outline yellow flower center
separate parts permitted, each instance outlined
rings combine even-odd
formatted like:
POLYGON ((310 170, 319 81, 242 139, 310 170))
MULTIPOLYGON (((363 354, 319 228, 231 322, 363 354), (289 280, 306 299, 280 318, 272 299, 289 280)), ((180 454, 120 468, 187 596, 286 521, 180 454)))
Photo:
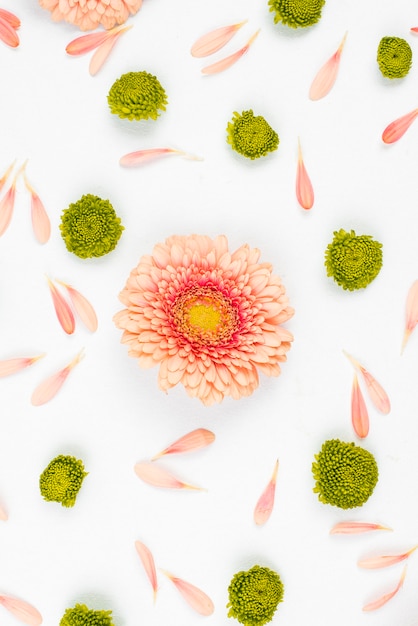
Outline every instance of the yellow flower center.
POLYGON ((221 318, 220 311, 213 307, 209 300, 208 304, 196 304, 190 307, 188 312, 190 325, 196 327, 204 331, 216 331, 219 325, 221 318))

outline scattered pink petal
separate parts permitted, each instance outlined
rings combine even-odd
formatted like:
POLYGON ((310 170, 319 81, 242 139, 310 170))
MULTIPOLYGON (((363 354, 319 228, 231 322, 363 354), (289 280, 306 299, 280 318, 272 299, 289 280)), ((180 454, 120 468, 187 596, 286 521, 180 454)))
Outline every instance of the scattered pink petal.
POLYGON ((384 414, 388 414, 391 408, 389 399, 383 388, 371 374, 357 361, 350 355, 344 351, 344 353, 356 369, 361 373, 366 384, 368 393, 371 400, 377 409, 384 414))
POLYGON ((0 361, 0 377, 5 377, 13 374, 20 371, 25 368, 31 365, 37 361, 45 356, 45 354, 41 354, 34 357, 26 357, 14 358, 0 361))
POLYGON ((109 31, 103 31, 99 32, 92 33, 78 37, 70 42, 66 47, 66 51, 69 55, 76 56, 84 54, 89 52, 93 50, 103 43, 109 36, 109 31))
POLYGON ((5 521, 9 520, 8 519, 8 514, 6 510, 0 505, 0 520, 5 521))
POLYGON ((21 26, 21 22, 19 18, 14 14, 4 9, 0 8, 0 19, 4 19, 3 20, 8 22, 12 28, 17 29, 21 26))
POLYGON ((274 506, 275 494, 279 462, 277 459, 271 479, 257 502, 254 512, 254 520, 257 525, 262 525, 266 523, 272 512, 274 506))
POLYGON ((352 424, 355 432, 358 437, 363 438, 367 437, 369 430, 369 418, 367 409, 364 398, 358 383, 358 378, 355 372, 352 386, 351 405, 351 412, 352 424))
POLYGON ((190 432, 179 439, 153 457, 152 460, 155 460, 165 455, 183 453, 191 452, 209 445, 215 440, 215 436, 213 432, 203 428, 199 428, 190 432))
POLYGON ((310 100, 318 100, 326 96, 332 88, 336 80, 339 69, 341 57, 347 35, 346 32, 337 50, 320 69, 313 81, 310 88, 309 94, 310 100))
POLYGON ((418 33, 418 27, 413 27, 409 30, 411 30, 411 32, 416 33, 418 33))
POLYGON ((197 612, 202 615, 207 616, 211 615, 214 611, 214 606, 212 600, 202 590, 188 582, 181 579, 164 570, 161 570, 173 583, 188 604, 197 612))
POLYGON ((15 28, 11 25, 9 21, 0 15, 0 38, 4 43, 10 47, 15 48, 19 46, 20 41, 15 28))
POLYGON ((192 160, 201 160, 201 158, 179 150, 171 148, 153 148, 151 149, 145 149, 126 154, 119 161, 120 165, 127 167, 131 167, 145 164, 165 156, 174 155, 182 156, 187 159, 192 160))
POLYGON ((390 592, 385 594, 376 600, 371 602, 367 604, 363 607, 363 611, 372 611, 377 609, 384 605, 396 595, 403 585, 406 574, 406 565, 402 573, 399 581, 396 587, 390 592))
POLYGON ((298 160, 296 180, 296 195, 299 203, 302 208, 308 210, 312 208, 314 201, 314 193, 311 181, 304 164, 301 148, 300 141, 298 143, 298 160))
POLYGON ((19 620, 29 626, 40 626, 43 620, 41 615, 37 609, 28 603, 22 600, 2 594, 0 597, 0 604, 2 605, 19 620))
POLYGON ((418 108, 397 119, 388 125, 385 129, 382 134, 382 141, 387 144, 391 144, 397 141, 401 138, 411 125, 418 115, 418 108))
POLYGON ((239 50, 225 58, 213 64, 202 69, 202 73, 207 75, 219 73, 227 69, 237 62, 249 49, 252 44, 258 35, 261 30, 257 30, 248 41, 246 45, 239 50))
POLYGON ((16 185, 17 173, 11 186, 0 201, 0 237, 4 234, 8 227, 10 223, 13 214, 15 198, 16 190, 16 185))
POLYGON ((24 175, 25 185, 31 195, 31 215, 32 225, 35 236, 39 243, 44 244, 50 239, 51 227, 50 221, 43 204, 38 195, 28 181, 26 175, 24 175))
POLYGON ((405 329, 401 352, 402 353, 413 330, 418 322, 418 279, 412 285, 408 292, 406 304, 406 316, 405 329))
POLYGON ((187 484, 178 479, 160 466, 151 462, 140 462, 134 465, 135 472, 140 479, 149 484, 156 487, 172 489, 179 489, 202 490, 202 488, 187 484))
POLYGON ((362 559, 358 561, 358 566, 362 568, 369 569, 374 569, 387 567, 398 563, 406 559, 418 548, 418 544, 406 552, 396 555, 381 555, 373 557, 366 559, 362 559))
POLYGON ((107 39, 102 43, 99 46, 93 55, 90 62, 89 67, 89 72, 91 76, 96 75, 103 65, 107 59, 116 42, 121 34, 132 28, 132 25, 125 27, 121 29, 114 29, 114 33, 110 34, 110 31, 107 39))
POLYGON ((70 285, 62 281, 57 281, 66 288, 74 308, 74 309, 88 330, 95 332, 98 327, 98 323, 97 316, 93 307, 91 304, 80 292, 70 285))
POLYGON ((64 331, 68 334, 72 334, 75 329, 75 321, 73 313, 70 306, 64 297, 51 280, 47 276, 47 279, 51 294, 55 310, 58 320, 64 331))
POLYGON ((242 22, 218 28, 209 32, 198 39, 193 45, 191 49, 191 53, 193 57, 197 57, 199 58, 211 55, 226 45, 235 34, 247 21, 247 20, 242 21, 242 22))
POLYGON ((81 350, 71 362, 65 367, 41 383, 34 391, 31 398, 31 403, 35 406, 39 406, 44 404, 51 400, 58 392, 67 378, 72 369, 80 362, 84 355, 84 350, 81 350))
POLYGON ((156 570, 154 560, 152 555, 149 549, 140 541, 136 541, 135 544, 136 549, 152 587, 154 594, 154 601, 155 601, 158 588, 156 570))
POLYGON ((391 528, 375 523, 360 522, 352 521, 347 522, 340 522, 334 525, 330 531, 330 534, 359 534, 368 532, 372 531, 383 530, 392 530, 391 528))
POLYGON ((6 182, 15 164, 16 160, 7 168, 7 169, 5 173, 3 175, 0 180, 0 191, 1 191, 6 182))

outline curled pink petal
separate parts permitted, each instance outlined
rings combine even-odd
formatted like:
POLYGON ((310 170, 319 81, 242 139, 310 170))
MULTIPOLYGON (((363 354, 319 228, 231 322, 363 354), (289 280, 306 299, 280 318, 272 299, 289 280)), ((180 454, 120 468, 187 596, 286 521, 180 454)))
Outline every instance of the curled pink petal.
POLYGON ((15 358, 4 360, 0 360, 0 377, 5 377, 13 374, 20 371, 25 368, 32 365, 34 363, 45 356, 45 354, 41 354, 34 357, 23 357, 15 358))
POLYGON ((19 46, 20 41, 15 28, 11 25, 9 21, 5 19, 0 15, 0 38, 4 43, 10 47, 15 48, 19 46))
POLYGON ((279 462, 277 459, 271 479, 257 502, 254 512, 254 520, 257 525, 262 525, 266 523, 272 512, 274 506, 275 494, 279 462))
POLYGON ((358 560, 358 566, 365 569, 375 569, 387 567, 394 565, 407 559, 418 547, 418 544, 406 552, 400 554, 394 555, 381 555, 374 557, 358 560))
POLYGON ((183 482, 157 464, 150 462, 140 462, 135 464, 134 469, 138 477, 145 482, 153 486, 161 488, 176 489, 201 490, 203 489, 183 482))
POLYGON ((132 25, 119 29, 114 29, 114 32, 108 36, 106 40, 101 43, 97 48, 91 59, 89 66, 89 72, 91 76, 96 75, 103 65, 107 59, 116 42, 121 34, 132 28, 132 25))
POLYGON ((389 414, 391 407, 389 397, 383 388, 373 376, 357 361, 350 355, 344 351, 344 353, 353 365, 361 374, 366 384, 368 393, 371 400, 377 409, 384 414, 389 414))
POLYGON ((379 598, 367 604, 363 607, 363 611, 372 611, 378 609, 384 605, 396 595, 401 588, 404 582, 406 574, 406 565, 402 573, 399 581, 395 588, 390 592, 383 595, 379 598))
POLYGON ((84 350, 81 350, 71 362, 65 367, 42 382, 34 391, 31 398, 32 405, 37 406, 43 405, 52 399, 58 392, 74 367, 80 362, 84 355, 84 350))
POLYGON ((191 48, 191 55, 199 58, 211 55, 223 47, 247 21, 247 20, 242 21, 242 22, 218 28, 207 33, 195 41, 191 48))
POLYGON ((14 14, 4 9, 0 8, 0 18, 9 23, 12 28, 17 29, 21 26, 21 22, 19 18, 14 14))
POLYGON ((415 327, 418 322, 418 279, 412 285, 409 290, 407 297, 406 306, 406 314, 405 329, 401 351, 402 353, 411 334, 415 327))
POLYGON ((37 609, 27 602, 7 595, 1 594, 0 597, 0 604, 19 620, 28 626, 40 626, 43 620, 41 615, 37 609))
POLYGON ((376 523, 359 522, 355 521, 349 521, 347 522, 340 522, 334 525, 330 530, 330 534, 359 534, 374 531, 381 530, 385 530, 389 531, 393 529, 376 523))
POLYGON ((152 460, 155 460, 165 455, 183 453, 191 452, 209 445, 215 440, 215 436, 213 432, 203 428, 199 428, 188 433, 176 441, 153 457, 152 460))
POLYGON ((155 601, 158 588, 156 570, 154 560, 152 554, 148 548, 141 541, 135 541, 135 547, 137 552, 140 558, 146 573, 148 577, 152 587, 154 595, 154 601, 155 601))
POLYGON ((119 162, 121 166, 130 167, 139 166, 163 157, 173 155, 183 156, 185 158, 191 160, 201 160, 201 158, 183 151, 171 148, 151 148, 132 152, 122 156, 119 162))
POLYGON ((309 96, 311 100, 318 100, 326 96, 332 88, 336 80, 338 73, 340 64, 341 56, 347 35, 346 32, 337 50, 321 68, 315 77, 310 87, 309 96))
POLYGON ((303 159, 300 142, 299 140, 298 145, 298 159, 296 181, 296 194, 298 202, 303 209, 308 210, 312 208, 314 201, 314 193, 311 181, 307 172, 303 159))
POLYGON ((237 62, 249 49, 253 42, 259 34, 260 30, 257 30, 248 41, 246 45, 239 50, 223 59, 213 64, 202 69, 202 73, 207 75, 219 73, 227 69, 237 62))
POLYGON ((369 418, 367 409, 362 392, 359 386, 357 374, 355 372, 353 380, 351 400, 351 412, 352 424, 355 432, 358 437, 363 438, 367 437, 369 430, 369 418))
POLYGON ((89 301, 80 292, 70 285, 62 281, 56 281, 64 286, 67 291, 74 308, 74 309, 88 330, 95 332, 98 327, 98 323, 97 316, 93 307, 89 301))
POLYGON ((207 616, 211 615, 214 611, 214 606, 212 601, 207 594, 197 587, 179 578, 164 570, 161 570, 173 583, 188 604, 197 612, 202 615, 207 616))
POLYGON ((70 306, 61 293, 50 279, 47 277, 48 284, 52 298, 55 311, 59 322, 64 331, 68 334, 74 333, 75 327, 75 321, 73 313, 70 306))
POLYGON ((418 115, 418 108, 397 119, 388 125, 385 129, 382 134, 382 141, 387 144, 391 144, 399 140, 405 133, 414 121, 418 115))

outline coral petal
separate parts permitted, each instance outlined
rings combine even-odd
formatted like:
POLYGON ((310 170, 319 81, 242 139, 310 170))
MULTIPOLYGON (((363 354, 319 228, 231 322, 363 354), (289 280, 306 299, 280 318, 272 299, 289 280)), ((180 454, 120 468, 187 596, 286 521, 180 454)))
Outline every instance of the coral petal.
POLYGON ((386 127, 382 134, 382 141, 387 144, 391 144, 399 140, 405 133, 414 121, 418 115, 418 108, 399 118, 398 118, 386 127))
POLYGON ((312 208, 314 201, 314 193, 311 181, 307 172, 303 159, 300 143, 299 140, 298 149, 298 160, 296 180, 296 194, 298 202, 303 209, 308 210, 312 208))
POLYGON ((202 73, 209 75, 219 73, 227 69, 237 62, 249 49, 251 45, 260 32, 260 29, 254 33, 245 46, 244 46, 239 50, 234 53, 215 63, 202 69, 202 73))
POLYGON ((0 505, 0 520, 5 521, 9 520, 8 519, 8 514, 6 510, 0 505))
POLYGON ((52 399, 60 389, 74 366, 80 362, 84 355, 84 351, 82 349, 71 362, 71 363, 41 383, 34 391, 31 398, 32 405, 37 406, 43 405, 52 399))
POLYGON ((72 334, 75 329, 75 321, 73 313, 68 303, 60 292, 49 278, 47 276, 48 283, 50 290, 55 310, 58 320, 64 331, 68 334, 72 334))
POLYGON ((98 323, 97 316, 93 307, 91 304, 80 292, 70 285, 61 281, 57 281, 66 288, 74 308, 76 312, 89 331, 94 332, 98 329, 98 323))
POLYGON ((359 386, 357 374, 355 372, 352 386, 351 405, 351 412, 352 424, 355 432, 358 437, 363 438, 367 437, 369 430, 369 418, 367 409, 362 392, 359 386))
POLYGON ((140 165, 144 164, 159 158, 173 154, 181 154, 181 152, 177 150, 170 148, 151 148, 153 149, 148 149, 136 151, 122 156, 119 162, 122 166, 128 167, 140 165))
POLYGON ((406 345, 408 339, 415 327, 418 322, 418 279, 412 285, 408 292, 406 304, 406 314, 405 331, 402 346, 401 353, 406 345))
POLYGON ((271 479, 257 502, 254 512, 254 520, 257 525, 262 525, 266 523, 272 512, 274 505, 277 476, 279 462, 277 459, 271 479))
POLYGON ((19 46, 20 41, 15 29, 9 22, 9 21, 5 19, 0 15, 0 38, 4 43, 10 47, 15 48, 19 46))
POLYGON ((93 55, 90 62, 89 67, 89 71, 92 76, 96 75, 103 65, 107 59, 116 42, 121 34, 126 31, 133 27, 131 25, 117 30, 110 35, 102 44, 101 43, 93 55))
POLYGON ((50 239, 51 227, 50 221, 44 206, 38 195, 30 187, 31 199, 31 217, 33 230, 36 238, 41 244, 45 244, 50 239))
POLYGON ((37 609, 28 603, 22 600, 1 594, 0 597, 0 604, 2 605, 19 620, 29 626, 40 626, 43 620, 41 615, 37 609))
POLYGON ((42 354, 34 357, 26 357, 16 358, 5 360, 0 361, 0 377, 5 377, 13 374, 31 365, 46 355, 42 354))
POLYGON ((4 9, 0 8, 0 18, 9 23, 12 28, 17 29, 21 26, 21 22, 19 18, 14 14, 4 9))
POLYGON ((391 528, 378 524, 374 523, 360 522, 352 521, 350 522, 340 522, 334 525, 330 531, 330 534, 359 534, 372 531, 383 530, 392 530, 391 528))
POLYGON ((230 41, 239 28, 240 28, 248 21, 246 20, 239 23, 234 24, 218 28, 207 33, 198 39, 192 46, 191 51, 192 56, 200 58, 212 54, 220 49, 230 41))
POLYGON ((151 462, 140 462, 134 465, 135 472, 140 479, 149 484, 156 487, 172 489, 180 489, 201 490, 201 488, 187 484, 178 479, 166 470, 159 466, 151 462))
POLYGON ((390 592, 385 594, 376 600, 371 602, 367 604, 363 607, 363 611, 371 611, 375 610, 379 608, 385 604, 395 596, 401 588, 403 584, 406 574, 406 566, 402 573, 399 581, 396 587, 390 592))
POLYGON ((214 606, 212 600, 200 589, 192 584, 172 575, 172 574, 164 570, 161 571, 171 580, 185 600, 195 611, 202 615, 207 616, 211 615, 214 611, 214 606))
POLYGON ((381 555, 373 557, 366 559, 362 559, 358 561, 358 566, 365 569, 375 569, 387 567, 394 565, 406 559, 418 548, 418 544, 406 552, 401 554, 395 555, 381 555))
POLYGON ((321 68, 315 77, 310 87, 309 96, 311 100, 318 100, 326 96, 332 88, 336 80, 338 74, 342 52, 347 35, 347 32, 343 38, 338 49, 321 68))
POLYGON ((135 547, 151 584, 154 594, 154 600, 155 600, 158 588, 156 570, 154 560, 152 554, 148 548, 140 541, 135 541, 135 547))
POLYGON ((183 453, 191 452, 209 445, 215 440, 215 436, 213 432, 203 428, 199 428, 190 432, 179 439, 153 457, 152 460, 155 460, 165 455, 183 453))
POLYGON ((10 223, 13 214, 15 197, 15 188, 14 183, 8 190, 1 200, 0 203, 0 237, 4 234, 8 227, 10 223))
POLYGON ((384 414, 388 414, 391 408, 388 396, 381 385, 377 381, 357 360, 346 352, 343 351, 352 364, 361 374, 367 386, 368 393, 371 400, 377 409, 384 414))
POLYGON ((15 160, 6 170, 0 180, 0 192, 7 181, 7 180, 15 164, 15 160))
POLYGON ((103 32, 92 33, 78 37, 69 43, 66 48, 66 52, 70 55, 74 55, 75 56, 84 54, 93 50, 102 44, 109 36, 108 30, 103 32))

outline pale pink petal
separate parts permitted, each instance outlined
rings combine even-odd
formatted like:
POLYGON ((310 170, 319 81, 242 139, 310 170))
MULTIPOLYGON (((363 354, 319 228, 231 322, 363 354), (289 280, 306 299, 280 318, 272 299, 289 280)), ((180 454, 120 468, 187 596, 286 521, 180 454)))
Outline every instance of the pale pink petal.
POLYGON ((198 39, 192 46, 191 51, 192 56, 200 58, 200 57, 204 57, 214 53, 223 47, 247 21, 247 20, 242 21, 242 22, 218 28, 207 33, 198 39))
POLYGON ((362 568, 369 569, 373 569, 382 568, 394 565, 407 559, 418 547, 417 545, 407 551, 401 554, 393 555, 381 555, 374 557, 358 560, 358 566, 362 568))
POLYGON ((22 600, 1 594, 0 597, 0 604, 2 605, 19 620, 28 626, 40 626, 43 620, 41 615, 37 609, 28 603, 22 600))
POLYGON ((199 428, 190 432, 179 439, 153 457, 152 460, 155 460, 165 455, 183 453, 194 451, 209 445, 215 440, 215 436, 213 432, 203 428, 199 428))
POLYGON ((15 164, 16 160, 7 168, 7 169, 3 175, 0 179, 0 192, 7 181, 7 180, 15 164))
POLYGON ((21 26, 21 22, 19 18, 14 14, 4 9, 0 8, 0 18, 9 23, 12 28, 17 29, 21 26))
POLYGON ((75 311, 79 316, 84 325, 92 332, 96 331, 98 327, 98 323, 97 316, 93 307, 91 304, 80 292, 70 285, 61 281, 57 281, 65 287, 68 293, 75 311))
POLYGON ((150 485, 162 488, 175 489, 179 489, 202 490, 202 488, 187 484, 180 480, 157 464, 150 462, 140 462, 134 465, 135 472, 139 478, 150 485))
POLYGON ((55 310, 58 320, 64 331, 68 334, 72 334, 75 329, 75 321, 73 313, 70 306, 61 293, 56 287, 51 280, 47 276, 48 283, 52 298, 55 310))
POLYGON ((239 50, 223 59, 211 65, 206 67, 201 70, 203 74, 215 74, 223 71, 227 69, 237 62, 249 49, 251 45, 255 39, 258 35, 260 31, 254 33, 245 46, 239 50))
POLYGON ((109 31, 103 31, 101 32, 92 33, 78 37, 70 42, 66 47, 66 51, 69 55, 76 56, 84 54, 93 50, 103 43, 109 36, 109 31))
POLYGON ((154 148, 150 149, 145 149, 129 153, 123 156, 119 161, 120 165, 127 167, 142 165, 162 157, 173 155, 183 156, 185 158, 191 160, 203 160, 199 157, 173 148, 154 148))
POLYGON ((8 227, 10 223, 13 214, 15 198, 15 186, 14 182, 3 197, 0 202, 0 237, 4 234, 8 227))
POLYGON ((152 587, 154 594, 154 601, 155 601, 158 588, 156 570, 154 560, 152 554, 148 548, 141 541, 136 541, 135 544, 136 549, 152 587))
POLYGON ((31 403, 35 406, 39 406, 44 404, 51 400, 55 396, 62 386, 71 371, 80 361, 84 357, 84 352, 82 349, 69 364, 58 372, 42 382, 34 391, 31 398, 31 403))
POLYGON ((37 361, 45 356, 45 354, 41 354, 34 357, 25 357, 15 358, 4 360, 0 360, 0 377, 5 377, 13 374, 20 371, 25 368, 31 365, 37 361))
POLYGON ((369 418, 367 409, 362 392, 359 386, 357 374, 355 372, 353 381, 351 399, 351 414, 352 424, 355 432, 358 437, 363 438, 367 437, 369 430, 369 418))
POLYGON ((412 285, 408 293, 406 304, 406 316, 405 329, 401 352, 402 353, 405 347, 410 335, 418 322, 418 279, 412 285))
POLYGON ((9 21, 5 19, 0 16, 0 38, 4 43, 10 47, 15 48, 19 46, 20 41, 15 29, 9 22, 9 21))
POLYGON ((116 42, 121 34, 126 31, 133 27, 132 25, 117 30, 110 35, 108 37, 103 43, 101 43, 93 55, 90 62, 89 67, 89 72, 91 76, 96 75, 103 65, 107 59, 116 42))
POLYGON ((397 119, 388 125, 385 129, 382 134, 382 139, 384 143, 389 144, 393 143, 397 141, 401 138, 411 125, 414 121, 418 115, 418 108, 397 119))
POLYGON ((274 505, 276 485, 279 462, 277 459, 271 479, 257 502, 254 512, 254 520, 257 525, 262 525, 267 522, 272 512, 274 505))
POLYGON ((50 221, 43 204, 38 195, 28 181, 26 175, 24 175, 24 179, 26 187, 31 195, 31 217, 33 230, 36 238, 42 244, 46 243, 49 239, 51 230, 51 226, 50 221))
POLYGON ((366 384, 368 393, 371 400, 377 409, 384 414, 388 414, 391 408, 389 399, 387 394, 383 388, 371 374, 357 361, 350 355, 344 351, 344 353, 356 369, 361 373, 366 384))
POLYGON ((314 201, 314 193, 311 181, 307 172, 303 159, 300 142, 299 140, 298 147, 298 159, 296 181, 296 195, 299 203, 302 208, 308 210, 312 208, 314 201))
POLYGON ((0 520, 5 521, 9 520, 8 519, 8 514, 6 510, 0 505, 0 520))
POLYGON ((347 35, 346 32, 337 50, 320 69, 313 81, 310 88, 309 94, 310 100, 318 100, 327 95, 332 88, 336 80, 338 73, 340 64, 341 56, 347 35))
POLYGON ((382 530, 392 530, 391 528, 375 523, 360 522, 352 521, 347 522, 340 522, 334 525, 330 530, 330 534, 359 534, 373 531, 382 530))
POLYGON ((172 575, 172 574, 164 570, 161 571, 171 580, 185 600, 195 611, 202 615, 207 616, 211 615, 214 611, 214 606, 212 600, 200 589, 192 584, 172 575))
POLYGON ((411 30, 411 32, 416 33, 418 33, 418 27, 413 27, 409 30, 411 30))
POLYGON ((396 587, 392 591, 385 594, 376 600, 371 602, 367 604, 363 607, 363 611, 372 611, 377 609, 384 605, 396 595, 403 585, 406 574, 406 565, 402 573, 399 581, 396 587))

